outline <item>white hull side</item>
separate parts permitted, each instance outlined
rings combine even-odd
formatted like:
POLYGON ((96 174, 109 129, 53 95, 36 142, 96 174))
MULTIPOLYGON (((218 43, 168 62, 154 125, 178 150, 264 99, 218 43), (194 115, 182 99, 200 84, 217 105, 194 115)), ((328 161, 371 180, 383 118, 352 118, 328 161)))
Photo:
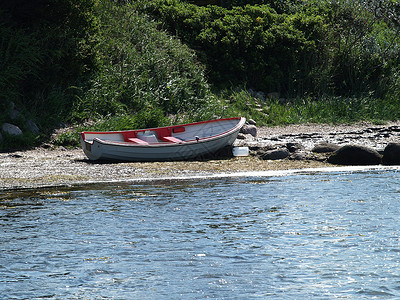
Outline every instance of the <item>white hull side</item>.
POLYGON ((225 136, 217 137, 207 140, 196 142, 178 144, 158 145, 147 145, 143 146, 139 145, 133 145, 114 143, 105 143, 95 138, 92 144, 81 140, 83 149, 88 158, 92 160, 107 160, 130 161, 154 161, 177 160, 185 160, 213 153, 228 145, 232 145, 237 137, 239 130, 237 131, 225 136))

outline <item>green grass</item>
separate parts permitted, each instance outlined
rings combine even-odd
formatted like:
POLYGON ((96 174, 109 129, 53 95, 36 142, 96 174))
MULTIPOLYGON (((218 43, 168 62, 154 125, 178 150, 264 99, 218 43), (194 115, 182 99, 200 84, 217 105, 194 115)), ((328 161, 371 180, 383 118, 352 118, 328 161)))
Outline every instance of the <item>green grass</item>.
POLYGON ((245 90, 233 92, 224 92, 220 96, 225 101, 226 105, 222 110, 222 114, 226 116, 235 116, 239 115, 254 119, 259 125, 274 126, 304 123, 327 123, 331 124, 346 123, 353 123, 363 121, 375 123, 384 123, 388 121, 398 120, 400 117, 400 99, 394 97, 385 99, 378 99, 371 97, 356 98, 338 97, 303 98, 274 100, 268 99, 263 101, 253 97, 245 90))
MULTIPOLYGON (((214 110, 208 115, 208 119, 223 117, 233 117, 242 116, 256 121, 258 126, 281 126, 293 124, 311 123, 330 124, 349 124, 362 121, 377 124, 384 124, 389 121, 400 120, 400 100, 393 99, 357 98, 333 97, 309 98, 286 100, 262 100, 252 97, 250 93, 245 90, 239 91, 225 91, 220 93, 214 105, 214 110)), ((80 126, 75 131, 62 134, 53 142, 57 145, 68 146, 79 146, 78 131, 93 131, 126 130, 136 128, 148 128, 197 121, 187 116, 182 116, 179 120, 175 116, 165 117, 162 110, 147 109, 132 115, 126 114, 116 115, 102 118, 90 126, 80 126)))

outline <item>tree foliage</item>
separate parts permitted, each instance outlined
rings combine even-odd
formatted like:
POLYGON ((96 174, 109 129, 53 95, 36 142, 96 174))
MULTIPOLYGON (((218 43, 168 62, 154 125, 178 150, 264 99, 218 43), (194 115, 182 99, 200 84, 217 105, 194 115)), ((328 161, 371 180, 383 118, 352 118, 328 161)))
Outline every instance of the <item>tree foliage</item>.
MULTIPOLYGON (((42 130, 67 121, 78 122, 89 119, 101 119, 111 126, 154 126, 169 122, 167 118, 177 120, 192 120, 228 114, 249 114, 247 94, 237 90, 251 88, 265 93, 277 92, 294 103, 301 103, 294 99, 307 99, 313 106, 315 102, 332 104, 322 99, 340 99, 341 106, 347 109, 346 100, 361 112, 372 112, 378 108, 381 98, 386 107, 396 107, 400 94, 400 4, 397 0, 153 0, 15 0, 0 2, 0 123, 12 121, 22 129, 27 118, 34 119, 42 130), (240 101, 230 99, 228 106, 220 91, 234 90, 240 101), (16 119, 11 117, 14 108, 23 113, 16 119), (350 99, 365 99, 358 102, 350 99), (209 83, 214 89, 212 94, 209 83)), ((265 107, 257 116, 271 119, 272 113, 265 107)), ((280 111, 286 111, 285 106, 275 103, 280 111)))
POLYGON ((100 61, 100 68, 93 76, 80 99, 75 102, 74 117, 78 119, 86 119, 98 116, 121 114, 128 112, 132 114, 152 111, 158 115, 160 110, 166 114, 184 114, 190 112, 192 116, 198 115, 201 109, 207 106, 207 102, 210 97, 210 91, 204 75, 204 67, 197 62, 194 52, 184 45, 177 39, 157 29, 155 24, 146 17, 139 14, 129 6, 118 6, 105 3, 101 3, 96 11, 100 18, 102 35, 99 39, 98 50, 100 61))
POLYGON ((211 81, 217 85, 242 84, 267 92, 278 91, 287 96, 300 96, 306 94, 360 95, 372 93, 380 97, 393 87, 393 77, 398 73, 399 51, 399 39, 395 25, 395 17, 386 8, 386 14, 391 15, 393 20, 390 24, 377 15, 368 3, 348 0, 324 1, 234 1, 229 5, 215 5, 201 6, 176 0, 156 0, 151 2, 142 1, 139 7, 162 22, 172 34, 176 35, 197 52, 200 58, 208 67, 211 81))
MULTIPOLYGON (((43 0, 37 1, 19 0, 2 1, 0 5, 0 66, 0 84, 1 88, 0 97, 4 107, 11 102, 18 105, 38 109, 46 107, 51 111, 50 99, 55 100, 51 95, 57 91, 65 89, 75 83, 90 70, 95 67, 96 59, 93 39, 96 35, 97 29, 97 20, 92 11, 96 4, 94 0, 43 0)), ((68 103, 52 103, 58 108, 70 106, 71 101, 68 103)), ((67 98, 61 97, 64 102, 67 98)))

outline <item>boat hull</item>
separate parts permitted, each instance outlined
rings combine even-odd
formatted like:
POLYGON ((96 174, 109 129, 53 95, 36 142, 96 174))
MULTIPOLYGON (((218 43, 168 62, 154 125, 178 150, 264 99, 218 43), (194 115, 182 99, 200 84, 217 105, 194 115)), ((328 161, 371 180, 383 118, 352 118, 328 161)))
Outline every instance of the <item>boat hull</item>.
MULTIPOLYGON (((100 134, 90 133, 81 133, 81 142, 83 150, 87 157, 91 160, 137 161, 161 161, 184 160, 207 156, 217 152, 221 149, 227 146, 232 145, 245 121, 245 118, 233 118, 229 119, 222 119, 221 122, 231 122, 232 127, 226 130, 227 124, 218 123, 218 120, 182 125, 178 128, 185 127, 185 133, 176 133, 174 138, 188 138, 180 142, 160 142, 141 144, 126 142, 118 139, 118 135, 123 135, 123 132, 119 132, 109 133, 109 137, 112 141, 107 140, 100 134), (195 136, 188 139, 189 135, 194 135, 197 133, 201 137, 195 136), (91 141, 84 138, 92 134, 91 141), (206 131, 212 131, 211 135, 207 136, 206 131), (221 129, 209 129, 217 127, 220 125, 221 129)), ((158 128, 147 130, 157 132, 158 128)))

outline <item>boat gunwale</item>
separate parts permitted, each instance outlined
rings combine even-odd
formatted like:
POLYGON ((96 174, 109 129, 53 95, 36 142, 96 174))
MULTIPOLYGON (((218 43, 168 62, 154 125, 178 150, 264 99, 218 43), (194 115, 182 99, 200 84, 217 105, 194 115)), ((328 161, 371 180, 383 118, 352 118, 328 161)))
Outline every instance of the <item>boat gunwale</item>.
POLYGON ((127 147, 134 147, 149 148, 160 147, 183 146, 192 144, 203 143, 210 141, 215 140, 220 138, 231 134, 239 129, 244 125, 245 121, 245 117, 237 117, 233 118, 228 118, 211 120, 192 123, 169 126, 163 127, 143 129, 122 131, 95 132, 79 132, 85 143, 92 144, 95 142, 105 145, 113 145, 127 147), (162 142, 143 144, 137 144, 129 142, 116 141, 112 141, 104 140, 98 137, 93 138, 91 142, 85 139, 85 134, 120 134, 130 132, 155 131, 159 129, 180 127, 184 127, 209 123, 225 121, 229 121, 232 120, 238 120, 237 124, 228 130, 217 134, 198 139, 192 139, 180 142, 181 143, 166 142, 162 142))

